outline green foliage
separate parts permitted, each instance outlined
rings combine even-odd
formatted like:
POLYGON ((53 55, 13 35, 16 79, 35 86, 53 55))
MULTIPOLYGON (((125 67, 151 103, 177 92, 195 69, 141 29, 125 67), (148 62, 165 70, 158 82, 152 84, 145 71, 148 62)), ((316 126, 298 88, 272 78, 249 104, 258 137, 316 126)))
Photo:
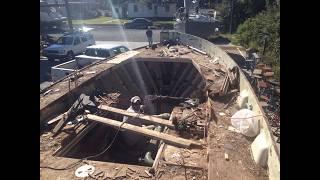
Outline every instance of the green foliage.
POLYGON ((219 11, 221 15, 221 19, 223 23, 225 32, 229 31, 231 19, 231 16, 232 12, 233 12, 232 31, 236 30, 239 24, 243 23, 246 19, 254 16, 260 12, 266 9, 266 0, 226 0, 222 0, 222 2, 216 5, 217 12, 218 11, 219 11), (233 11, 232 10, 232 1, 233 1, 233 11))
POLYGON ((274 70, 277 78, 279 78, 280 67, 280 9, 276 6, 260 13, 256 16, 252 18, 247 19, 243 24, 239 25, 237 31, 233 40, 233 43, 243 46, 247 48, 254 48, 259 50, 262 55, 265 39, 266 41, 266 46, 265 53, 262 57, 263 61, 267 63, 271 63, 274 67, 274 70))

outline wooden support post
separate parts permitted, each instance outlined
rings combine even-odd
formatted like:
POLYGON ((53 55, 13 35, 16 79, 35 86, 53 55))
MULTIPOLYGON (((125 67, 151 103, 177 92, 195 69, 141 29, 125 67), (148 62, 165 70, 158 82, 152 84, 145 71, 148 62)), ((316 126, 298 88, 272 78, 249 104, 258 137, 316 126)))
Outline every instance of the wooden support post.
POLYGON ((161 125, 166 126, 169 128, 174 129, 174 125, 169 121, 168 120, 155 117, 147 115, 135 113, 133 112, 128 112, 124 110, 108 106, 102 105, 98 107, 100 108, 99 109, 115 113, 120 114, 126 116, 128 116, 140 119, 150 123, 153 123, 161 125))
POLYGON ((148 137, 158 140, 162 140, 166 143, 171 145, 174 146, 185 148, 190 148, 191 146, 202 147, 201 143, 196 142, 191 140, 189 140, 163 133, 155 131, 125 123, 122 124, 121 122, 114 120, 97 116, 96 115, 88 114, 87 117, 90 120, 100 122, 104 124, 114 128, 118 128, 121 126, 122 129, 148 137))

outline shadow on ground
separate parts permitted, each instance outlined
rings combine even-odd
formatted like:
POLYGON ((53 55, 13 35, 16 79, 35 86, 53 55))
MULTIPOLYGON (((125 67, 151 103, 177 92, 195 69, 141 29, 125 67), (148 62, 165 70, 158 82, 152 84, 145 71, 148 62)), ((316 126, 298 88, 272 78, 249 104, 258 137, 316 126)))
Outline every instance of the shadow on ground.
POLYGON ((241 68, 245 68, 245 61, 244 57, 238 54, 231 53, 227 53, 241 68))
POLYGON ((228 39, 221 36, 219 36, 212 38, 208 39, 209 41, 217 45, 226 45, 230 43, 231 41, 228 39))

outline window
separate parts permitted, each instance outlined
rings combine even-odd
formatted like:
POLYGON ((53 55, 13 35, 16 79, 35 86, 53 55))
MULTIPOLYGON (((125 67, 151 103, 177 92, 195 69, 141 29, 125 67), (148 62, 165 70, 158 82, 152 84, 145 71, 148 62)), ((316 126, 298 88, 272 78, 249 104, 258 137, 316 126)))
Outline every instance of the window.
POLYGON ((73 41, 73 37, 68 36, 66 37, 62 37, 57 40, 57 44, 64 45, 72 45, 73 41))
POLYGON ((74 40, 74 45, 76 45, 80 44, 80 38, 78 37, 77 36, 74 40))
POLYGON ((138 12, 138 6, 136 5, 134 5, 134 12, 138 12))
POLYGON ((100 57, 106 58, 110 56, 109 52, 107 50, 101 49, 99 50, 97 50, 97 56, 100 57))
POLYGON ((85 55, 90 56, 95 56, 93 57, 97 56, 97 53, 95 49, 89 48, 91 49, 86 49, 85 54, 85 55))
POLYGON ((87 37, 83 36, 82 35, 81 40, 82 42, 86 42, 87 41, 87 37))
POLYGON ((115 55, 122 53, 121 52, 119 48, 113 48, 112 51, 113 51, 115 55))
POLYGON ((115 8, 115 12, 118 13, 119 13, 119 12, 118 8, 115 8))
POLYGON ((170 6, 168 5, 165 6, 165 11, 168 12, 170 11, 170 6))
POLYGON ((89 56, 98 57, 106 58, 110 56, 110 54, 108 50, 104 49, 100 49, 88 48, 87 50, 86 48, 85 55, 89 56))
POLYGON ((147 6, 149 9, 150 10, 152 10, 152 3, 148 3, 147 6))
POLYGON ((136 19, 135 22, 138 23, 144 23, 144 20, 142 19, 136 19))
POLYGON ((123 53, 128 51, 129 50, 125 47, 120 47, 120 52, 123 53))

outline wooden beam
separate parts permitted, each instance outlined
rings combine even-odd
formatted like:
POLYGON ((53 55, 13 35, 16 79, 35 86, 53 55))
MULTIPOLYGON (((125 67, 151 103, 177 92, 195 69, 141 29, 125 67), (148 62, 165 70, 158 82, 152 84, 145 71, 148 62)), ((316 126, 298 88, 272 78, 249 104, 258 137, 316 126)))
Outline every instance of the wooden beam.
POLYGON ((168 120, 155 117, 147 115, 130 112, 128 112, 124 110, 108 106, 102 105, 98 107, 100 108, 99 109, 115 113, 136 118, 152 123, 167 126, 169 128, 174 129, 174 126, 171 121, 168 121, 168 120))
POLYGON ((100 122, 106 125, 114 128, 118 128, 121 126, 122 129, 148 137, 158 140, 162 140, 166 143, 170 145, 185 148, 189 148, 192 146, 202 147, 201 143, 200 143, 190 140, 185 139, 171 135, 155 131, 125 123, 124 123, 114 120, 107 118, 105 118, 90 114, 88 114, 87 117, 90 120, 100 122))
MULTIPOLYGON (((150 169, 152 173, 152 170, 154 174, 155 172, 156 174, 158 166, 161 158, 162 158, 162 156, 164 149, 166 146, 166 144, 162 141, 160 141, 160 146, 158 150, 155 158, 154 161, 152 168, 150 169)), ((172 121, 172 119, 174 116, 174 115, 172 112, 169 119, 172 121)), ((163 132, 166 133, 167 133, 169 129, 167 128, 165 128, 163 132)))
POLYGON ((162 155, 164 148, 166 144, 163 142, 162 142, 159 149, 158 149, 153 165, 151 169, 150 169, 152 173, 153 170, 153 173, 157 172, 158 165, 162 155))
POLYGON ((214 153, 213 149, 209 148, 209 155, 208 153, 209 157, 208 170, 208 178, 209 180, 214 179, 220 179, 217 173, 217 163, 214 158, 213 155, 215 152, 214 153))
POLYGON ((48 125, 55 123, 57 121, 61 120, 62 119, 64 115, 66 115, 67 112, 63 113, 52 119, 47 122, 48 125))
POLYGON ((59 151, 58 151, 54 154, 52 155, 57 156, 64 156, 72 149, 73 149, 74 146, 78 144, 81 139, 97 125, 97 124, 98 123, 94 122, 92 123, 83 129, 74 139, 59 151))
MULTIPOLYGON (((185 167, 183 168, 197 169, 201 170, 205 168, 202 167, 189 165, 183 164, 178 164, 170 162, 162 162, 167 165, 178 166, 185 167)), ((211 180, 210 177, 209 180, 211 180)))

